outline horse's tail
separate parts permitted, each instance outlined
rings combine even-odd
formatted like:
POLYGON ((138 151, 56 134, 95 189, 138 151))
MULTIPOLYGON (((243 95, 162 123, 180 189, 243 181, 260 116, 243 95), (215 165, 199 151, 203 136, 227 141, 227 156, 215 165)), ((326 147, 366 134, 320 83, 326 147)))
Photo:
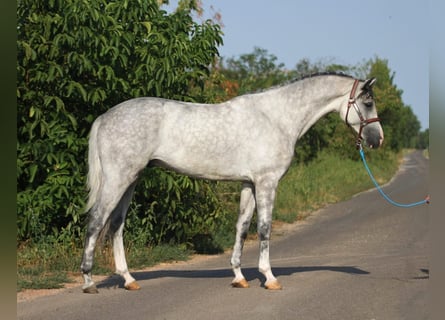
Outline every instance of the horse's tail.
POLYGON ((89 138, 88 161, 88 170, 87 183, 89 191, 89 195, 87 204, 85 210, 87 212, 95 205, 102 182, 102 168, 98 152, 97 137, 98 129, 100 122, 99 118, 94 121, 91 129, 89 138))

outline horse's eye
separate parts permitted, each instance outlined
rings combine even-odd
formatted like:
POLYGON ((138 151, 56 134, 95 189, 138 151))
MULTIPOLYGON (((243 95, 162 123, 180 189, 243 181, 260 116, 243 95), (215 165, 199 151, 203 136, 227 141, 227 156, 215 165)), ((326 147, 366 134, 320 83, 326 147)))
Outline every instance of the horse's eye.
POLYGON ((373 105, 373 98, 372 94, 368 93, 367 93, 363 96, 362 100, 365 106, 369 108, 371 108, 373 105))

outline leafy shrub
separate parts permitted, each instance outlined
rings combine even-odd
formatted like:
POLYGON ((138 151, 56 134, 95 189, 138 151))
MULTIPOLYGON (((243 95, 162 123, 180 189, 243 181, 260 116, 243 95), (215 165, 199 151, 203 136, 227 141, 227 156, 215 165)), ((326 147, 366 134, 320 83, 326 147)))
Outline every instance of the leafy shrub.
POLYGON ((145 171, 140 183, 143 185, 136 189, 133 205, 131 205, 127 219, 127 228, 137 235, 135 241, 142 245, 149 243, 159 244, 167 242, 192 244, 194 236, 199 235, 211 234, 215 229, 218 223, 223 219, 223 210, 216 196, 215 183, 197 180, 158 168, 150 168, 145 171))
MULTIPOLYGON (((202 86, 208 74, 208 69, 218 54, 217 48, 222 42, 220 26, 209 21, 199 24, 192 20, 193 1, 184 1, 181 9, 169 14, 162 10, 155 0, 137 1, 73 0, 61 1, 57 0, 37 1, 24 0, 18 2, 17 116, 18 137, 17 148, 17 176, 18 240, 34 239, 38 240, 49 235, 80 237, 83 231, 85 217, 83 210, 86 193, 85 189, 87 137, 91 124, 96 117, 118 103, 133 97, 150 96, 191 100, 190 88, 202 86)), ((138 191, 137 201, 149 194, 140 206, 133 205, 132 209, 139 218, 154 225, 162 215, 173 221, 169 230, 155 230, 164 234, 151 237, 158 242, 170 236, 179 239, 187 238, 189 223, 194 223, 191 212, 195 210, 209 212, 202 223, 210 223, 216 207, 207 198, 217 199, 209 185, 203 182, 157 172, 144 177, 152 180, 141 183, 150 190, 138 191), (148 207, 154 210, 142 210, 150 200, 155 200, 148 207), (181 198, 172 204, 171 200, 180 194, 181 198), (156 212, 159 216, 144 216, 156 212), (159 188, 165 182, 167 187, 159 188)))

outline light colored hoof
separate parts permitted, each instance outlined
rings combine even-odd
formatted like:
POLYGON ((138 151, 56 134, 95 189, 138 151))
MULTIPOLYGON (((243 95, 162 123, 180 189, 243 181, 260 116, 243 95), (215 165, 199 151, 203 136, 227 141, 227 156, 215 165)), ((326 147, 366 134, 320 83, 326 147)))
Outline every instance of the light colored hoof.
POLYGON ((249 286, 248 282, 244 279, 241 280, 236 282, 232 282, 232 287, 237 288, 249 288, 249 286))
POLYGON ((132 281, 134 282, 129 283, 131 284, 125 285, 125 289, 131 291, 140 290, 141 288, 137 283, 136 281, 132 281))
POLYGON ((95 284, 92 285, 86 288, 83 288, 83 293, 96 294, 98 294, 99 293, 97 288, 95 284))
POLYGON ((282 288, 281 284, 276 280, 274 281, 266 282, 265 284, 265 288, 269 290, 281 290, 282 288))

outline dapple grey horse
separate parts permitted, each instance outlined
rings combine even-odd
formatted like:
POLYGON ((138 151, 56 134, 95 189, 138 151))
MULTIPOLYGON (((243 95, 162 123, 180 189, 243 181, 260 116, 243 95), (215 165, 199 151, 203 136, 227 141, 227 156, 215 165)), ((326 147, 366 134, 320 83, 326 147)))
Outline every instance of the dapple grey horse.
POLYGON ((341 74, 317 74, 257 93, 243 95, 219 104, 196 104, 157 98, 135 98, 115 106, 96 119, 92 126, 89 139, 88 167, 88 183, 90 191, 87 207, 89 218, 81 267, 84 278, 83 292, 97 293, 91 274, 95 246, 99 235, 106 228, 112 236, 116 273, 125 278, 125 289, 136 290, 140 288, 128 270, 124 252, 123 235, 124 221, 139 173, 148 165, 162 166, 193 177, 208 179, 242 181, 242 187, 238 222, 236 226, 236 237, 231 262, 235 277, 232 283, 234 287, 249 287, 241 270, 241 254, 253 213, 257 212, 257 227, 260 245, 259 270, 266 278, 265 289, 281 289, 281 285, 273 275, 269 260, 269 241, 271 233, 272 213, 277 185, 290 166, 297 140, 319 119, 330 112, 338 112, 343 120, 358 133, 358 139, 362 139, 370 147, 379 147, 383 140, 383 132, 378 118, 372 91, 375 79, 360 80, 341 74))

